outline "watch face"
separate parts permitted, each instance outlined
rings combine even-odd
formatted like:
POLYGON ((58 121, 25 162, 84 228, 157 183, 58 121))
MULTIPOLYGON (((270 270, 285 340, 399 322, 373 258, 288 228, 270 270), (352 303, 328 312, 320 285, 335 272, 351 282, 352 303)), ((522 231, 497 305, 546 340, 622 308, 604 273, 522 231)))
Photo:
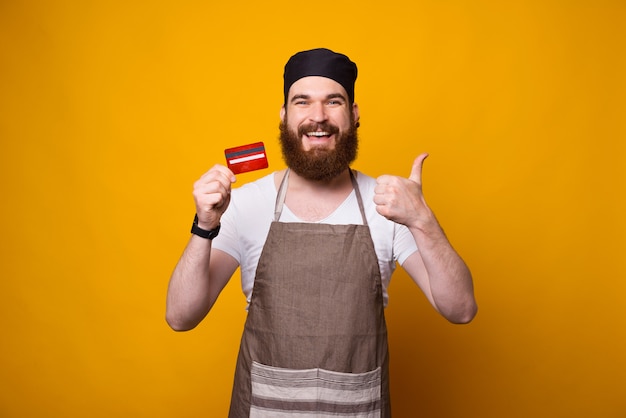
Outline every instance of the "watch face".
POLYGON ((212 239, 218 236, 221 226, 221 224, 218 224, 218 226, 209 232, 208 237, 208 239, 212 239))

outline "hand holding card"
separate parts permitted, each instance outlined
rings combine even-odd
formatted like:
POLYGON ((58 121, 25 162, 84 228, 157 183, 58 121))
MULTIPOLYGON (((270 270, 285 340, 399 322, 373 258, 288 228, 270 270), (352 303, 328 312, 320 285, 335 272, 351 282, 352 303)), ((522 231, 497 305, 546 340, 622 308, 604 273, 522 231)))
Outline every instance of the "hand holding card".
POLYGON ((235 174, 247 172, 269 167, 268 166, 268 162, 263 141, 251 144, 225 149, 225 154, 228 168, 235 174))

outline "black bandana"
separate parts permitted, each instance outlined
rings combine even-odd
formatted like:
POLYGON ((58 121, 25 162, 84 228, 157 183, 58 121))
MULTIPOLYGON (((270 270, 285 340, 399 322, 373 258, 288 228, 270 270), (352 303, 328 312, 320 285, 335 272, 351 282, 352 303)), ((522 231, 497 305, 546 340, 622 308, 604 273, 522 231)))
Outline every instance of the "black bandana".
POLYGON ((291 57, 285 66, 284 73, 284 99, 286 104, 291 85, 301 78, 309 76, 320 76, 332 79, 340 84, 347 92, 350 103, 354 103, 354 86, 357 76, 357 65, 346 56, 323 48, 299 52, 291 57))

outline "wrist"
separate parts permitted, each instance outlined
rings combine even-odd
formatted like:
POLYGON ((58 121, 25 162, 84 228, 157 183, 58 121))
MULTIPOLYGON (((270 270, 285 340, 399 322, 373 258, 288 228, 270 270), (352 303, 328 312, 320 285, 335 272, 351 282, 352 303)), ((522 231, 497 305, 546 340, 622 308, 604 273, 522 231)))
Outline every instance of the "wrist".
POLYGON ((418 233, 422 235, 427 236, 435 237, 441 235, 443 231, 438 221, 432 212, 427 217, 415 219, 410 225, 407 225, 409 229, 413 234, 418 233))
POLYGON ((219 223, 212 227, 203 225, 199 225, 198 218, 197 214, 196 214, 193 221, 191 229, 191 233, 200 237, 211 240, 218 236, 220 230, 221 224, 219 223))

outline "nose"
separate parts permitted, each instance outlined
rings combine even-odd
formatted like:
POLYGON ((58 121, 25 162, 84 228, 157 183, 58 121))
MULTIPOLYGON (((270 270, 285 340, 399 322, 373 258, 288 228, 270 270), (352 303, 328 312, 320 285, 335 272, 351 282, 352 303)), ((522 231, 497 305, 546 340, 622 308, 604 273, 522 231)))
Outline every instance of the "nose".
POLYGON ((315 103, 315 104, 311 106, 310 111, 309 117, 311 121, 318 123, 323 122, 327 120, 327 116, 325 107, 323 103, 315 103))

